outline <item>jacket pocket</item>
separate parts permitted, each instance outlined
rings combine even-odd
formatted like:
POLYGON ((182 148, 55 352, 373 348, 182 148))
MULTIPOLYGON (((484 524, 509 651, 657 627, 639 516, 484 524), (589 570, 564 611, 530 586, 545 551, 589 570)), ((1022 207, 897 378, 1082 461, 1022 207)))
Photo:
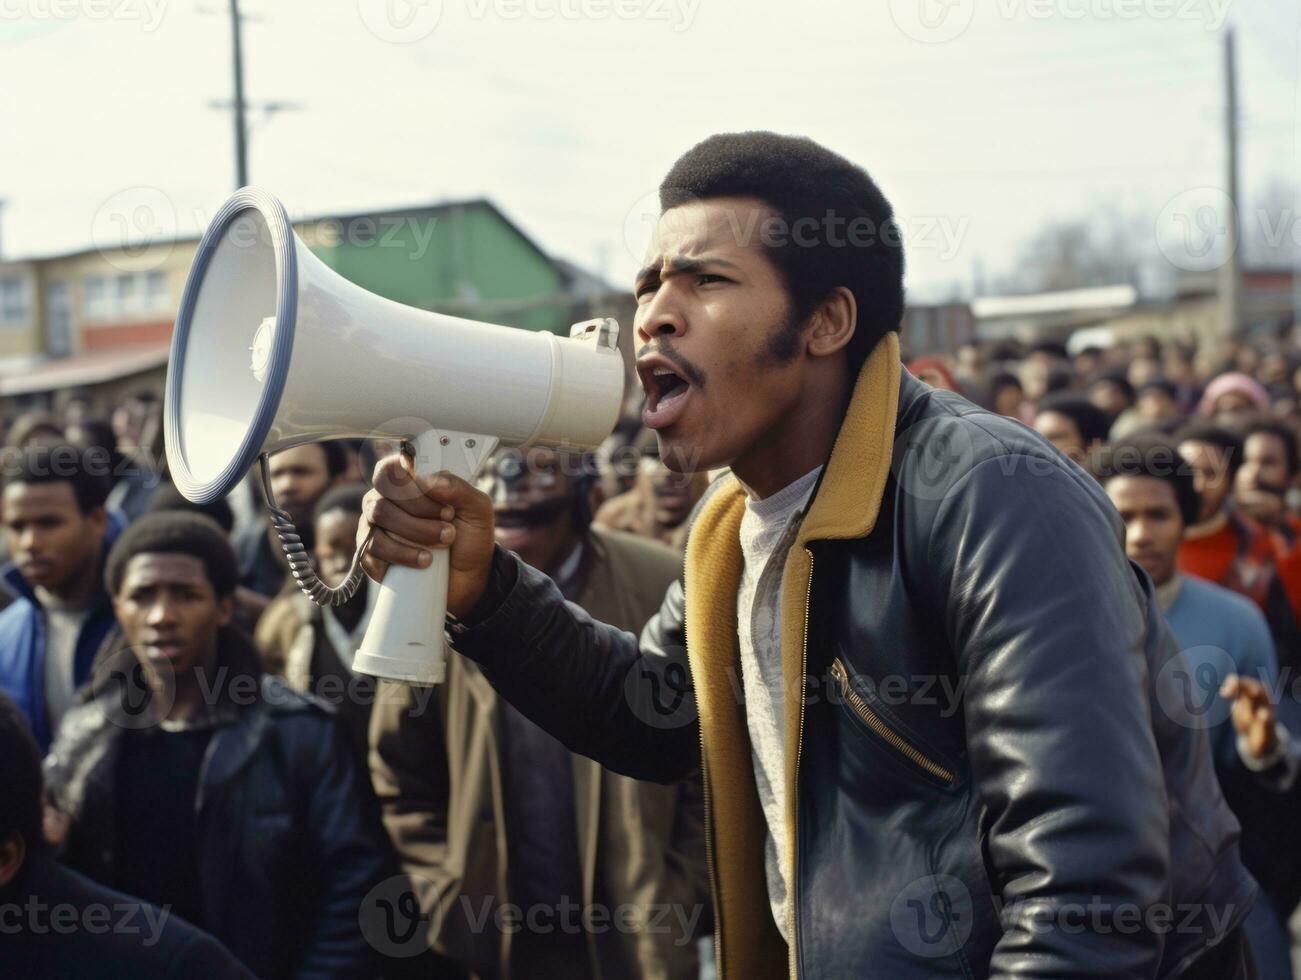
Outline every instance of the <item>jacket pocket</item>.
POLYGON ((953 769, 933 754, 920 748, 911 739, 900 733, 852 682, 847 668, 842 659, 838 657, 832 661, 830 672, 849 715, 879 742, 889 748, 895 756, 932 783, 943 788, 952 788, 956 779, 953 769))

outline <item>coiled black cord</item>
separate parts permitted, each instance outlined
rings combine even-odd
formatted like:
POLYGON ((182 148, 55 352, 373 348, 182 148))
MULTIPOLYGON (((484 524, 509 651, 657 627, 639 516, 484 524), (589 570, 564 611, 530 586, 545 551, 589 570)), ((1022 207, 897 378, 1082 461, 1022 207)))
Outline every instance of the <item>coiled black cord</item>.
POLYGON ((338 587, 331 587, 322 581, 313 568, 308 551, 289 514, 277 506, 271 486, 268 454, 259 457, 261 474, 272 525, 281 544, 291 571, 301 591, 317 605, 341 606, 352 598, 361 584, 364 574, 360 562, 374 534, 373 525, 356 552, 346 577, 338 587))

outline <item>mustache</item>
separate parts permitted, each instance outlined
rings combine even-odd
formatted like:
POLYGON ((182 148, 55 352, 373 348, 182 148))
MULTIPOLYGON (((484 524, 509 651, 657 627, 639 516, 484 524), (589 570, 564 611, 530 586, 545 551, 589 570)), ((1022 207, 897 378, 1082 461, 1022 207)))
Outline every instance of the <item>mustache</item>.
POLYGON ((638 350, 636 357, 639 359, 650 354, 657 353, 669 360, 682 376, 692 384, 698 386, 704 386, 706 379, 705 373, 692 364, 676 351, 668 341, 661 341, 658 346, 648 343, 638 350))

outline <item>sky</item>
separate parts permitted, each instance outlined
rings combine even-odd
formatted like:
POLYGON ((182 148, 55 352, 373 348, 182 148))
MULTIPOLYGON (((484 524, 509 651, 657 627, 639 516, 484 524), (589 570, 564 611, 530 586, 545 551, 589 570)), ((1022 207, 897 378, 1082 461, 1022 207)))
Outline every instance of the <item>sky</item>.
MULTIPOLYGON (((278 195, 294 218, 488 196, 547 250, 629 287, 655 216, 655 188, 678 155, 713 132, 759 128, 808 135, 867 168, 893 203, 903 228, 910 295, 924 298, 968 294, 974 282, 1010 271, 1024 242, 1044 223, 1100 215, 1110 209, 1140 216, 1157 238, 1224 185, 1222 45, 1227 26, 1238 34, 1244 203, 1281 186, 1286 207, 1267 218, 1274 235, 1301 235, 1301 3, 1266 0, 827 0, 807 3, 728 0, 243 0, 246 97, 290 105, 275 113, 251 112, 250 181, 278 195)), ((153 236, 199 233, 235 185, 231 115, 210 105, 231 98, 229 7, 223 0, 0 0, 0 223, 5 258, 49 254, 153 236)))

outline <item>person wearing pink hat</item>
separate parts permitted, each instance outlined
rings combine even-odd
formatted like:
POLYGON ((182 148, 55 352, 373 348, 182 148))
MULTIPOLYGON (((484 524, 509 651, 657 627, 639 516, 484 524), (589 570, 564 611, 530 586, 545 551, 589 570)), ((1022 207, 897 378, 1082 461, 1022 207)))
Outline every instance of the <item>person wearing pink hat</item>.
POLYGON ((1248 375, 1238 372, 1230 372, 1217 377, 1209 383, 1197 409, 1199 415, 1215 420, 1219 424, 1234 425, 1250 415, 1269 410, 1269 397, 1264 387, 1248 375))

